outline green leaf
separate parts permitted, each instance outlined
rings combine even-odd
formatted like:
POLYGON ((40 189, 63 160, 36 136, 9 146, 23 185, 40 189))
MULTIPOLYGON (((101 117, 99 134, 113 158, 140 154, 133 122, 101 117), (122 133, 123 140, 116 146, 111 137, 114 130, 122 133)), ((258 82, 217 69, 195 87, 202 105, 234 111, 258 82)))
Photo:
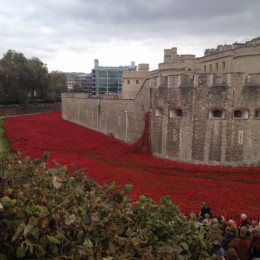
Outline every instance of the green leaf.
POLYGON ((11 240, 11 242, 15 242, 18 238, 19 239, 22 234, 24 230, 25 226, 24 222, 22 222, 16 230, 16 231, 11 240))
POLYGON ((40 241, 40 246, 44 249, 45 249, 48 243, 48 240, 46 236, 42 236, 44 237, 41 237, 39 243, 40 241))
POLYGON ((48 209, 46 207, 38 205, 32 205, 31 207, 27 208, 27 212, 38 216, 41 218, 45 217, 48 213, 48 209))
POLYGON ((56 245, 52 245, 50 248, 53 255, 57 255, 59 250, 59 249, 56 245))
POLYGON ((7 208, 10 207, 14 207, 16 205, 17 201, 16 199, 12 199, 7 196, 3 197, 0 199, 0 201, 4 208, 7 207, 7 208))
POLYGON ((29 223, 30 223, 35 226, 36 225, 38 225, 39 221, 36 217, 32 217, 31 219, 30 217, 29 223))
POLYGON ((6 221, 6 223, 9 229, 13 229, 18 227, 20 223, 20 221, 6 221))
POLYGON ((108 191, 113 191, 115 187, 115 183, 113 180, 113 183, 112 181, 108 187, 108 191))
POLYGON ((85 239, 84 244, 82 244, 88 248, 93 248, 93 244, 90 239, 85 239))
POLYGON ((60 242, 55 236, 51 236, 47 235, 47 238, 50 243, 51 244, 55 244, 53 245, 60 244, 60 242))
POLYGON ((18 249, 17 247, 17 254, 16 254, 18 258, 21 258, 25 256, 27 251, 27 248, 23 247, 19 247, 18 249))
POLYGON ((12 195, 13 189, 9 188, 8 189, 4 191, 4 195, 9 196, 11 193, 12 195))
POLYGON ((126 231, 125 230, 125 235, 128 237, 132 236, 135 232, 134 231, 131 227, 128 227, 126 231))
POLYGON ((46 151, 43 155, 44 162, 46 163, 48 158, 50 157, 50 154, 47 152, 46 151))
POLYGON ((55 198, 50 198, 52 199, 48 199, 46 203, 48 208, 51 209, 56 205, 56 203, 55 198))
POLYGON ((89 225, 87 224, 91 224, 91 219, 89 211, 89 209, 87 208, 85 213, 84 220, 84 224, 89 225))
POLYGON ((189 251, 189 247, 187 243, 183 242, 181 244, 180 242, 180 246, 186 251, 189 251))
POLYGON ((121 203, 123 201, 124 197, 121 193, 115 193, 113 196, 114 200, 118 203, 121 203))
POLYGON ((7 256, 3 254, 0 254, 0 260, 8 260, 7 256))
POLYGON ((203 240, 205 236, 205 232, 203 228, 201 227, 200 226, 199 239, 202 240, 203 240))
POLYGON ((35 166, 39 166, 41 163, 41 158, 36 159, 34 160, 34 164, 35 166))
POLYGON ((129 184, 126 184, 124 187, 124 194, 129 194, 132 189, 133 189, 133 185, 129 184))
POLYGON ((50 174, 54 176, 59 176, 63 175, 63 173, 60 169, 56 168, 51 168, 53 169, 48 169, 48 174, 50 174))
POLYGON ((31 235, 38 241, 40 233, 40 231, 39 227, 35 227, 31 232, 31 235))
POLYGON ((195 220, 197 218, 196 214, 192 213, 190 213, 190 218, 191 220, 195 220))
POLYGON ((29 222, 25 227, 24 230, 24 236, 31 232, 34 226, 33 224, 29 222))
POLYGON ((68 225, 72 224, 73 222, 77 220, 77 218, 75 214, 71 214, 71 215, 66 214, 65 217, 65 224, 68 225))

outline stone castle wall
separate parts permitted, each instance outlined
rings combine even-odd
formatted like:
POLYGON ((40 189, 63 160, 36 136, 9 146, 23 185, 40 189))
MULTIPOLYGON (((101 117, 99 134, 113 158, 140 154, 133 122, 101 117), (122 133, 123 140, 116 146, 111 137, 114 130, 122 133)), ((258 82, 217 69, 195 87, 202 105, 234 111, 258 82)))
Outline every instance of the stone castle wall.
POLYGON ((125 71, 123 72, 122 89, 122 98, 125 99, 135 99, 137 94, 142 86, 145 80, 150 77, 149 64, 139 64, 138 66, 138 70, 136 71, 125 71))
POLYGON ((152 102, 152 150, 156 155, 171 159, 194 163, 240 166, 245 165, 260 166, 260 140, 258 132, 260 121, 260 117, 255 113, 259 110, 260 104, 260 75, 253 75, 253 79, 249 83, 246 75, 242 73, 226 74, 222 79, 213 74, 195 74, 192 82, 188 76, 168 76, 168 85, 159 86, 153 89, 152 102), (213 117, 212 114, 215 110, 223 111, 222 117, 213 117), (234 117, 234 113, 237 109, 246 115, 240 117, 234 117), (175 112, 181 111, 180 116, 175 112), (160 109, 160 113, 156 112, 160 109))
POLYGON ((0 105, 0 117, 13 116, 28 114, 44 113, 48 112, 61 111, 61 103, 59 102, 55 102, 57 103, 47 103, 37 104, 17 105, 0 105))
POLYGON ((196 59, 200 66, 200 71, 206 73, 214 73, 219 74, 236 72, 247 73, 259 73, 260 63, 260 38, 256 38, 244 43, 235 43, 231 45, 220 45, 215 49, 207 49, 204 56, 196 59))
POLYGON ((62 94, 62 115, 63 119, 67 120, 86 127, 106 134, 112 135, 118 139, 128 143, 133 143, 139 139, 144 128, 144 114, 149 111, 150 105, 150 94, 149 81, 146 81, 138 92, 138 96, 135 100, 125 99, 107 99, 89 98, 88 96, 81 94, 70 94, 66 93, 62 94))
POLYGON ((220 46, 216 49, 206 50, 204 57, 196 59, 194 55, 177 55, 177 48, 168 49, 164 51, 164 63, 159 64, 158 69, 150 72, 147 64, 139 71, 126 73, 123 80, 123 99, 93 98, 78 94, 62 94, 62 118, 103 133, 112 135, 116 138, 128 143, 134 143, 141 137, 144 127, 144 116, 146 112, 150 112, 150 136, 152 153, 157 156, 185 162, 212 165, 241 166, 260 166, 260 138, 259 134, 260 124, 260 37, 243 44, 237 44, 220 46))
POLYGON ((142 134, 144 127, 144 114, 151 110, 151 141, 152 151, 154 155, 170 159, 192 163, 215 165, 246 166, 260 166, 260 139, 259 135, 260 115, 260 74, 249 75, 242 73, 233 73, 220 76, 209 74, 179 75, 153 77, 145 82, 135 100, 124 100, 98 99, 88 98, 79 95, 63 94, 62 101, 62 115, 65 119, 103 133, 112 134, 116 138, 128 143, 134 143, 142 134), (214 117, 214 111, 222 111, 221 117, 214 117), (242 117, 234 117, 234 112, 240 110, 242 117))

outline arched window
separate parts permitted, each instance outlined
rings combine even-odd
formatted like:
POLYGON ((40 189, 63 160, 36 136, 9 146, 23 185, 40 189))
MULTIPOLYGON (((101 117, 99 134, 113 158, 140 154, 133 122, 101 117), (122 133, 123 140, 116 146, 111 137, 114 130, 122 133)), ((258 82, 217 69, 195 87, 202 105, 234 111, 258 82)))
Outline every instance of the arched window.
POLYGON ((221 109, 213 109, 209 111, 209 118, 223 119, 224 117, 224 111, 221 109))
POLYGON ((222 70, 225 71, 226 65, 224 60, 222 63, 222 70))
POLYGON ((176 113, 177 111, 177 116, 180 117, 182 117, 182 110, 181 109, 177 109, 176 113))
POLYGON ((255 110, 255 118, 256 118, 260 119, 260 109, 256 109, 258 110, 255 110))
POLYGON ((234 113, 234 117, 237 118, 241 118, 242 116, 242 112, 239 110, 235 110, 234 113))
POLYGON ((239 110, 235 110, 233 113, 233 117, 236 119, 240 119, 238 118, 243 119, 248 119, 249 115, 249 114, 248 110, 244 109, 237 109, 239 110))
POLYGON ((214 110, 213 113, 213 117, 222 117, 222 111, 220 110, 214 110))

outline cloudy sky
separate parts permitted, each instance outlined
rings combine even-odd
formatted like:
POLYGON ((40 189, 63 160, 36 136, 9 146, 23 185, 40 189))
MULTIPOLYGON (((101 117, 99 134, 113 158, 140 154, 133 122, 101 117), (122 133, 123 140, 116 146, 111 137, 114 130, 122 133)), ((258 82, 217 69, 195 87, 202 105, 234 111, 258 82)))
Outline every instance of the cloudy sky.
POLYGON ((10 49, 23 53, 28 58, 37 57, 48 66, 49 71, 56 70, 66 72, 70 71, 79 72, 90 72, 94 65, 94 59, 98 59, 101 66, 107 66, 130 65, 131 61, 137 63, 149 63, 151 69, 156 69, 158 64, 163 61, 163 50, 168 48, 177 47, 179 54, 194 54, 198 57, 202 56, 206 48, 214 48, 221 44, 231 44, 235 42, 244 42, 253 38, 260 37, 260 0, 128 0, 0 0, 0 59, 10 49))

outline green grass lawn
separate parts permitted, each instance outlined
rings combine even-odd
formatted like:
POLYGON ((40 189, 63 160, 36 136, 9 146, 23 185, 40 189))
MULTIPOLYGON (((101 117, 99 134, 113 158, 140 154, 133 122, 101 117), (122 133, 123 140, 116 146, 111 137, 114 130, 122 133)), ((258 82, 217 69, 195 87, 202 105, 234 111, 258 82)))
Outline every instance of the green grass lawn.
POLYGON ((4 119, 0 119, 0 153, 3 154, 9 154, 11 152, 9 142, 5 137, 4 135, 4 131, 3 127, 4 119))

